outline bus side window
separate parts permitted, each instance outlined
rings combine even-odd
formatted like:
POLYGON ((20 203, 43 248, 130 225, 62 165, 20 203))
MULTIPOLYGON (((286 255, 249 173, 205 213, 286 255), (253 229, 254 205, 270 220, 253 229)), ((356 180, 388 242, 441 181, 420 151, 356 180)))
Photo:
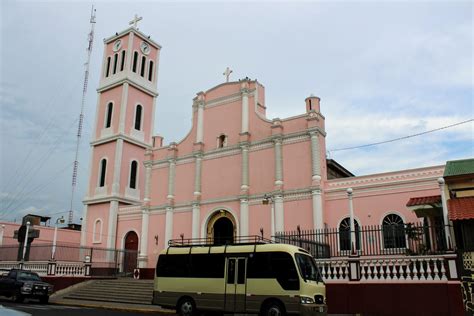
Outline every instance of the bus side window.
POLYGON ((271 255, 271 268, 276 279, 283 289, 288 290, 299 290, 300 288, 298 275, 294 261, 290 254, 282 252, 273 252, 271 255))
POLYGON ((246 259, 238 259, 238 269, 237 284, 245 284, 245 281, 246 259))

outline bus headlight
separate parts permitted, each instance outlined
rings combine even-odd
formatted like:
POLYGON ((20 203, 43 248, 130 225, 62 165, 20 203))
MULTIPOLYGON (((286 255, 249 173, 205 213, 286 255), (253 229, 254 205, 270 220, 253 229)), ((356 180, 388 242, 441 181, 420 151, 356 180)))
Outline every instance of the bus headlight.
POLYGON ((300 296, 300 303, 303 304, 310 304, 314 303, 314 299, 310 297, 308 297, 300 296))

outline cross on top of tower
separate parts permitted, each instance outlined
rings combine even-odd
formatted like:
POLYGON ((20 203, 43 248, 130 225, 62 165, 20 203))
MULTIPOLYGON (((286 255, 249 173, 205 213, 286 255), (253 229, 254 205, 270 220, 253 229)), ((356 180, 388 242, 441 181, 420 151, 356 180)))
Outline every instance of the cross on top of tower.
POLYGON ((226 82, 229 82, 229 77, 232 72, 233 72, 228 66, 223 74, 225 77, 226 75, 226 82))
POLYGON ((129 25, 133 25, 133 28, 138 29, 137 27, 137 23, 142 20, 142 17, 138 17, 138 16, 136 13, 134 17, 129 23, 129 25))

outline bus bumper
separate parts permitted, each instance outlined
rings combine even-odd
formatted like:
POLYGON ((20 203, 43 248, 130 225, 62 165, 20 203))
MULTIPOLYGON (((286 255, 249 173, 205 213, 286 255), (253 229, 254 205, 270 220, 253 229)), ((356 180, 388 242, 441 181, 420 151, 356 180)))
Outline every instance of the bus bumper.
POLYGON ((327 315, 327 309, 328 311, 327 305, 311 304, 303 304, 301 305, 300 306, 300 315, 303 316, 327 315))

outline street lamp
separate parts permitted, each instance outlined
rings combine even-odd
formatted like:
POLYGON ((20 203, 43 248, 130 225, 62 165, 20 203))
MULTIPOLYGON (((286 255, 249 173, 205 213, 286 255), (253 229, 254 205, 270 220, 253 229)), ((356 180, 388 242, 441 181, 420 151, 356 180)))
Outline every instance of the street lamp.
POLYGON ((61 217, 57 219, 55 223, 55 227, 53 241, 53 245, 52 250, 51 259, 54 260, 56 248, 57 239, 57 235, 58 225, 59 223, 63 224, 65 222, 64 217, 65 216, 61 216, 61 217))
POLYGON ((265 194, 262 201, 262 204, 267 205, 270 203, 271 203, 271 236, 274 236, 275 234, 275 223, 274 204, 274 200, 273 196, 272 196, 265 194))

